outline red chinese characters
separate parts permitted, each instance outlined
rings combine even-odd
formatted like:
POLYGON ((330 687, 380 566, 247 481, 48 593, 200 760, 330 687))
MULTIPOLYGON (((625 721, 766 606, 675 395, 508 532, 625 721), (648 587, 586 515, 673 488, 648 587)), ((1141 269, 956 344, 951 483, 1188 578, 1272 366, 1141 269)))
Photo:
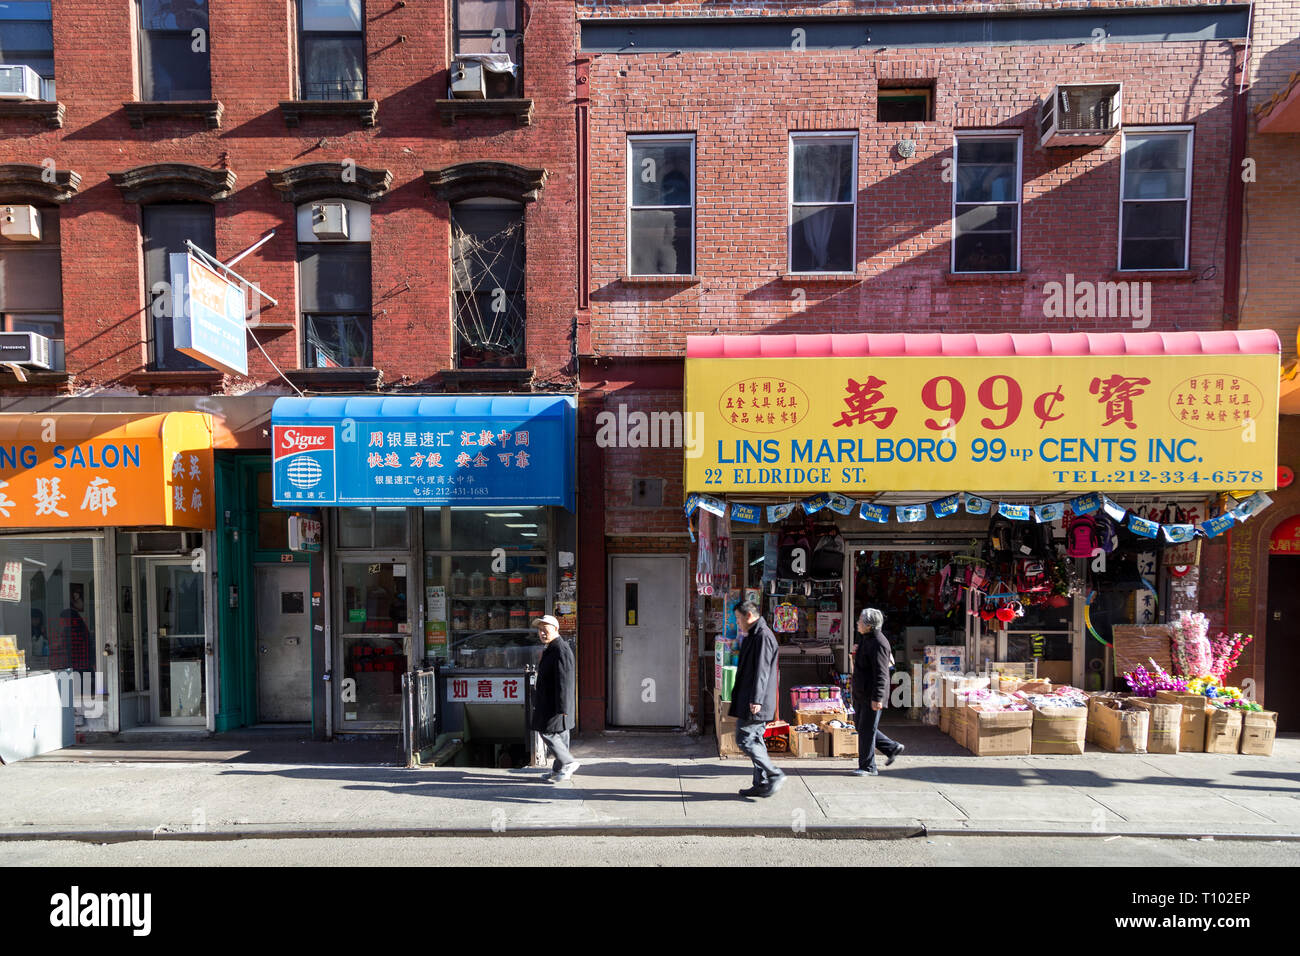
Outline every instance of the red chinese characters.
POLYGON ((860 383, 853 379, 849 379, 845 389, 848 395, 843 401, 849 410, 842 412, 838 420, 834 422, 834 426, 852 426, 870 423, 883 430, 890 426, 897 414, 897 408, 878 404, 885 398, 881 388, 888 382, 868 374, 867 381, 860 383))
POLYGON ((1147 378, 1129 377, 1116 374, 1105 379, 1094 377, 1089 387, 1089 393, 1099 396, 1098 401, 1104 406, 1106 418, 1103 422, 1103 427, 1122 422, 1127 429, 1137 429, 1134 419, 1134 399, 1146 392, 1142 386, 1151 385, 1151 380, 1147 378))

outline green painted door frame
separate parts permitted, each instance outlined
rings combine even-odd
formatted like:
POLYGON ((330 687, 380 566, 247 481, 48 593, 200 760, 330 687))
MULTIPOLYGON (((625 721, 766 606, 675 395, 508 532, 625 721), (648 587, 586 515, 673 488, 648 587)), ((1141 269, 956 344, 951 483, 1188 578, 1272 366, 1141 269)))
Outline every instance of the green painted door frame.
MULTIPOLYGON (((219 709, 215 717, 215 730, 221 732, 259 723, 254 586, 254 566, 261 563, 306 565, 313 580, 319 571, 312 564, 315 556, 278 549, 258 548, 258 477, 271 472, 270 456, 222 452, 216 453, 217 560, 218 582, 219 709)), ((325 729, 318 726, 315 680, 311 681, 313 736, 321 736, 325 729)), ((313 634, 305 633, 302 638, 314 647, 313 634)))

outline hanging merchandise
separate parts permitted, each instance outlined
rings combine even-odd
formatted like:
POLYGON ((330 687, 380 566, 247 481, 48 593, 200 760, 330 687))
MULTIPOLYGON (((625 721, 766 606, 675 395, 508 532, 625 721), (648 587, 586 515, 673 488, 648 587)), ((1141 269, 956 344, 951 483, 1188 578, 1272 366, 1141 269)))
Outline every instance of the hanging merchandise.
POLYGON ((845 543, 837 528, 833 525, 827 527, 824 533, 819 536, 813 550, 810 576, 819 581, 837 581, 842 578, 845 553, 845 543))
POLYGON ((991 519, 988 535, 989 548, 998 557, 1008 557, 1013 551, 1013 527, 1009 519, 999 516, 991 519))
POLYGON ((801 580, 808 574, 808 563, 811 556, 811 544, 805 531, 801 528, 787 528, 782 534, 778 550, 777 575, 782 580, 801 580))
POLYGON ((707 596, 714 594, 713 581, 714 555, 713 528, 713 516, 711 512, 701 510, 700 515, 698 548, 697 553, 697 594, 707 596))
POLYGON ((732 543, 729 517, 725 516, 716 519, 714 525, 714 559, 712 580, 714 592, 726 596, 731 587, 733 562, 731 547, 732 543))
POLYGON ((787 601, 777 605, 773 614, 773 630, 778 633, 793 633, 799 631, 799 611, 796 605, 787 601))
POLYGON ((1101 537, 1097 522, 1091 514, 1077 514, 1066 527, 1066 556, 1073 558, 1091 558, 1096 550, 1101 549, 1101 537))
POLYGON ((1097 519, 1099 546, 1103 552, 1108 554, 1116 551, 1119 543, 1117 526, 1108 514, 1101 514, 1097 519))
POLYGON ((762 577, 763 582, 774 582, 777 577, 777 571, 780 535, 774 532, 764 533, 764 553, 762 577))

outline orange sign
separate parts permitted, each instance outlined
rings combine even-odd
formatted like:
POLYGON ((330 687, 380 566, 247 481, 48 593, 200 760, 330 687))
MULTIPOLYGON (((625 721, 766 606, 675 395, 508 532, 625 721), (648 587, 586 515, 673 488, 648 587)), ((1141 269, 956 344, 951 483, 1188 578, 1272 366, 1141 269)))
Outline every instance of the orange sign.
POLYGON ((201 529, 214 527, 212 417, 194 411, 149 415, 101 414, 0 415, 0 528, 64 528, 168 526, 201 529))

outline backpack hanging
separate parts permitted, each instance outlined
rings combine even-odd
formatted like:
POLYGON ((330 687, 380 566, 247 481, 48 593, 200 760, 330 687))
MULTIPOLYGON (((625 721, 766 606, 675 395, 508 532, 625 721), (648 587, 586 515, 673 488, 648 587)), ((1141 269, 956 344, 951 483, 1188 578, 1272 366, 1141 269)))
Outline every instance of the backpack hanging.
POLYGON ((1066 535, 1066 556, 1073 558, 1088 558, 1092 556, 1094 550, 1100 547, 1100 534, 1097 522, 1092 515, 1075 516, 1068 525, 1066 535))
POLYGON ((1013 530, 1012 522, 1005 517, 997 516, 991 520, 988 537, 990 547, 994 554, 1001 556, 1009 555, 1013 549, 1013 530))
POLYGON ((782 535, 778 549, 777 574, 781 580, 801 580, 807 576, 812 557, 812 551, 807 534, 801 529, 790 529, 782 535), (796 552, 802 550, 802 570, 795 571, 796 552))
POLYGON ((842 579, 845 550, 844 541, 837 528, 832 527, 830 531, 818 538, 811 557, 810 576, 816 580, 825 581, 837 581, 842 579))

